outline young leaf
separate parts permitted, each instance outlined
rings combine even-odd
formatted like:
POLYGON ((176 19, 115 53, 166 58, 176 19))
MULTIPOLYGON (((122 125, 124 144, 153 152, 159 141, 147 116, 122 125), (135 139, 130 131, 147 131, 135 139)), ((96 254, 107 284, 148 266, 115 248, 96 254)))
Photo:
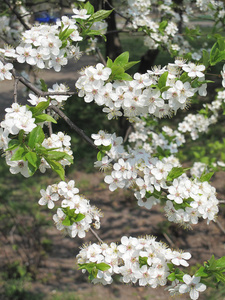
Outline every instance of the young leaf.
POLYGON ((34 152, 27 152, 24 157, 25 157, 25 158, 28 162, 29 163, 37 170, 37 169, 39 166, 41 161, 40 158, 38 158, 37 154, 34 152))
POLYGON ((49 91, 48 90, 48 87, 44 80, 42 79, 40 79, 41 86, 41 90, 45 92, 49 91))
POLYGON ((66 218, 62 221, 62 225, 67 226, 71 226, 72 225, 68 216, 66 216, 66 218))
POLYGON ((36 107, 30 107, 29 109, 32 113, 34 118, 37 115, 42 114, 43 110, 44 110, 49 107, 50 101, 49 99, 48 101, 44 102, 45 101, 40 102, 36 107))
POLYGON ((102 159, 105 155, 105 153, 101 151, 99 151, 97 155, 97 160, 99 161, 103 160, 102 159))
POLYGON ((159 89, 160 89, 166 86, 166 83, 168 75, 168 71, 166 72, 164 72, 160 77, 158 81, 158 85, 159 89))
POLYGON ((123 66, 123 67, 125 71, 129 69, 135 65, 136 64, 140 62, 141 61, 131 61, 133 62, 129 62, 123 66))
POLYGON ((78 222, 84 219, 85 217, 85 215, 80 213, 78 213, 74 219, 76 223, 77 222, 78 222))
POLYGON ((98 263, 96 266, 97 269, 103 271, 105 271, 111 268, 110 265, 109 265, 105 263, 98 263))
POLYGON ((48 159, 49 158, 45 157, 46 160, 52 169, 54 171, 60 176, 61 180, 65 181, 65 171, 61 164, 56 161, 48 159))
POLYGON ((115 65, 123 67, 128 63, 129 59, 129 52, 127 51, 123 53, 116 58, 114 62, 115 65))
POLYGON ((92 14, 90 15, 94 14, 94 6, 92 5, 91 4, 89 1, 86 3, 85 2, 84 9, 88 10, 87 11, 87 14, 92 14))
POLYGON ((214 174, 214 172, 205 173, 205 172, 201 175, 200 180, 202 182, 207 181, 208 182, 214 174))
POLYGON ((166 180, 168 181, 172 181, 176 178, 177 178, 183 174, 185 172, 183 168, 181 167, 173 167, 171 171, 169 173, 166 180))
POLYGON ((73 160, 67 153, 58 151, 48 151, 47 158, 53 160, 57 161, 61 160, 65 158, 71 163, 73 162, 73 160))
POLYGON ((94 22, 100 21, 107 18, 111 13, 114 10, 100 10, 96 12, 87 20, 92 21, 96 21, 94 22))
POLYGON ((119 80, 130 81, 134 79, 129 75, 130 74, 124 73, 122 74, 116 75, 115 75, 114 79, 119 80))
POLYGON ((9 141, 8 145, 9 147, 4 151, 11 151, 17 148, 20 144, 19 140, 13 139, 9 141))
POLYGON ((40 115, 36 115, 35 118, 35 123, 40 123, 44 122, 48 121, 46 122, 51 122, 56 124, 57 122, 54 118, 47 114, 38 114, 40 115))
POLYGON ((22 160, 26 151, 24 148, 25 147, 20 146, 16 151, 11 158, 11 161, 20 160, 22 160))
POLYGON ((106 67, 107 67, 111 68, 113 64, 113 62, 108 56, 106 67))
POLYGON ((43 141, 45 137, 45 135, 41 127, 42 126, 38 126, 36 127, 29 133, 28 138, 28 146, 32 149, 34 149, 36 143, 41 144, 43 141))
POLYGON ((143 257, 139 256, 139 264, 140 268, 145 265, 148 265, 147 261, 148 257, 143 257))

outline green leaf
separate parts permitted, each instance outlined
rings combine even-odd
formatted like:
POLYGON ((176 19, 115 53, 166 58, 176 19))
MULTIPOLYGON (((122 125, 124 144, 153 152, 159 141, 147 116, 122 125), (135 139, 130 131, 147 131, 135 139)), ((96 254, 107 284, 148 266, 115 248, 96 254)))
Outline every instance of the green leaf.
POLYGON ((221 257, 221 258, 217 260, 217 266, 221 268, 224 268, 225 270, 225 256, 221 257))
POLYGON ((78 267, 79 271, 81 269, 85 269, 90 273, 95 266, 96 268, 96 263, 85 263, 83 264, 79 264, 79 269, 78 267))
POLYGON ((126 73, 122 73, 124 74, 116 75, 114 78, 114 79, 119 80, 130 81, 134 79, 128 74, 126 73))
POLYGON ((19 140, 13 139, 9 141, 8 145, 9 147, 4 151, 11 151, 17 148, 20 144, 19 140))
POLYGON ((67 157, 68 157, 71 163, 71 158, 67 153, 58 151, 49 151, 47 155, 47 158, 53 160, 58 161, 63 159, 67 157))
POLYGON ((100 161, 101 161, 104 156, 105 156, 105 152, 99 151, 97 154, 97 160, 100 161))
POLYGON ((18 139, 21 144, 24 142, 24 130, 20 130, 19 132, 18 139))
POLYGON ((25 158, 36 170, 39 166, 41 161, 40 159, 35 152, 29 152, 25 154, 25 158))
POLYGON ((131 61, 133 62, 129 62, 123 66, 125 71, 129 69, 141 61, 131 61))
POLYGON ((72 224, 71 225, 70 220, 68 216, 66 216, 66 218, 62 221, 62 225, 67 226, 71 226, 72 224))
POLYGON ((102 34, 101 30, 88 30, 87 32, 86 30, 86 35, 92 36, 96 36, 100 35, 101 36, 102 34))
POLYGON ((34 118, 37 115, 42 114, 43 110, 47 109, 49 107, 50 101, 49 99, 48 101, 44 102, 45 101, 40 102, 36 107, 30 107, 29 109, 32 113, 34 118))
POLYGON ((114 65, 111 67, 112 72, 110 77, 113 76, 111 77, 118 75, 120 75, 124 73, 124 68, 120 66, 112 64, 114 65))
POLYGON ((164 34, 164 31, 168 24, 168 22, 169 21, 166 20, 162 21, 159 25, 159 32, 162 34, 164 34))
POLYGON ((46 122, 51 122, 56 124, 57 122, 54 118, 47 114, 40 114, 36 116, 35 117, 35 123, 40 123, 44 122, 48 121, 46 122))
POLYGON ((46 160, 52 169, 54 171, 60 176, 61 180, 65 181, 65 171, 61 164, 56 161, 49 159, 46 157, 45 158, 46 160))
POLYGON ((158 81, 158 85, 159 89, 160 89, 166 86, 166 83, 168 75, 168 71, 166 72, 164 72, 160 77, 158 81))
POLYGON ((75 217, 75 222, 78 222, 84 219, 85 217, 85 215, 80 213, 78 213, 75 217))
POLYGON ((187 72, 186 72, 182 73, 182 75, 180 76, 180 80, 184 83, 188 81, 190 81, 190 77, 188 76, 187 72))
MULTIPOLYGON (((65 30, 61 30, 59 34, 59 39, 62 41, 67 40, 69 36, 73 33, 75 29, 69 29, 69 25, 65 30)), ((62 45, 61 48, 63 48, 62 45)))
POLYGON ((201 175, 200 180, 202 182, 207 181, 208 182, 214 174, 214 172, 205 173, 205 172, 201 175))
POLYGON ((172 87, 170 86, 165 86, 161 88, 160 89, 161 94, 166 91, 170 88, 172 87))
POLYGON ((86 3, 85 2, 84 9, 88 10, 87 11, 87 14, 92 14, 90 15, 94 14, 94 6, 92 5, 91 4, 89 1, 86 3))
POLYGON ((148 257, 143 257, 139 256, 139 264, 140 268, 145 265, 148 265, 147 261, 148 257))
POLYGON ((128 62, 129 60, 129 52, 127 51, 125 52, 120 55, 114 60, 114 64, 118 66, 124 67, 128 62))
POLYGON ((41 127, 42 126, 38 126, 36 127, 29 133, 28 138, 28 146, 32 149, 34 149, 36 143, 41 144, 43 141, 45 137, 45 135, 41 127))
POLYGON ((174 272, 170 274, 167 278, 168 280, 173 281, 176 279, 176 276, 174 272))
POLYGON ((195 277, 209 277, 209 275, 206 271, 206 268, 202 266, 195 272, 194 276, 195 274, 195 277))
POLYGON ((105 263, 98 263, 96 266, 97 269, 103 271, 105 271, 111 268, 110 265, 109 265, 105 263))
POLYGON ((206 69, 209 65, 209 55, 208 50, 207 52, 204 48, 203 50, 202 57, 202 61, 203 65, 205 65, 206 69))
POLYGON ((168 181, 172 181, 176 178, 177 178, 183 174, 184 173, 186 173, 184 172, 190 168, 184 169, 181 167, 173 167, 171 171, 169 173, 166 180, 168 181))
POLYGON ((113 64, 113 62, 108 56, 106 67, 107 67, 111 68, 113 64))
POLYGON ((100 21, 107 18, 111 13, 114 10, 100 10, 96 12, 87 20, 89 21, 93 21, 95 22, 100 21))
POLYGON ((40 79, 41 86, 41 90, 45 92, 49 91, 48 90, 48 87, 44 80, 42 79, 40 79))
POLYGON ((214 272, 214 274, 216 278, 217 282, 221 282, 220 281, 224 283, 225 283, 225 276, 220 272, 216 272, 218 271, 214 272))
POLYGON ((25 147, 20 146, 16 151, 11 158, 11 161, 22 160, 23 160, 24 154, 25 156, 26 150, 23 148, 25 147))

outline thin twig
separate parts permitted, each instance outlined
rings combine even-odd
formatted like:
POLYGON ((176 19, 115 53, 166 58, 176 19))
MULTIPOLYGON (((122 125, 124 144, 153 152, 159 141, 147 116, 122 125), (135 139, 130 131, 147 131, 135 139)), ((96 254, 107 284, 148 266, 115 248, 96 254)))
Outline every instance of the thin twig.
POLYGON ((103 1, 106 3, 107 3, 110 8, 113 9, 114 12, 121 17, 125 19, 126 19, 127 22, 131 22, 129 17, 127 17, 122 14, 118 11, 110 4, 108 0, 103 1))
POLYGON ((85 134, 83 130, 82 130, 77 126, 64 114, 62 110, 61 110, 57 107, 54 105, 50 105, 49 108, 55 111, 70 127, 90 145, 96 150, 98 150, 98 149, 92 140, 85 134))
MULTIPOLYGON (((51 122, 48 122, 49 135, 50 137, 53 133, 52 124, 51 122)), ((50 111, 48 108, 47 112, 50 116, 50 111)))
POLYGON ((175 248, 175 244, 174 243, 169 236, 165 233, 163 233, 163 235, 169 244, 171 246, 175 248))
POLYGON ((30 26, 24 21, 22 16, 16 11, 16 8, 12 7, 9 1, 8 0, 4 0, 5 4, 7 4, 9 8, 12 12, 17 18, 24 27, 26 30, 32 29, 31 28, 31 26, 30 26))
POLYGON ((16 76, 15 78, 14 83, 14 95, 13 93, 14 97, 14 103, 17 103, 18 87, 19 80, 16 76))
POLYGON ((101 61, 104 65, 105 67, 107 63, 106 62, 106 61, 103 56, 99 48, 97 47, 96 46, 96 51, 101 61))
POLYGON ((217 220, 215 223, 215 224, 223 233, 224 234, 225 234, 225 230, 221 223, 217 220))
POLYGON ((124 138, 124 142, 126 142, 128 138, 132 131, 133 127, 134 126, 130 125, 127 130, 124 138))
POLYGON ((90 230, 92 233, 97 239, 100 243, 104 243, 95 231, 91 228, 90 229, 90 230))

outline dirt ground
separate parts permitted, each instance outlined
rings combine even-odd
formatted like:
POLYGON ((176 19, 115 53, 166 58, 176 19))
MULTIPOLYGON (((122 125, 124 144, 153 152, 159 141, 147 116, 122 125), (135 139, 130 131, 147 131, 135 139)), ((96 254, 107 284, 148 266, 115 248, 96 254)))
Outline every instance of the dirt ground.
MULTIPOLYGON (((217 224, 212 222, 207 226, 204 220, 195 226, 193 226, 193 230, 188 231, 172 225, 168 230, 168 235, 159 234, 159 229, 161 222, 166 220, 163 214, 162 208, 158 205, 149 211, 145 209, 138 208, 135 201, 128 192, 121 191, 113 193, 109 192, 106 185, 102 184, 103 180, 103 176, 99 173, 93 174, 88 174, 81 172, 75 172, 72 177, 77 182, 85 182, 87 183, 83 191, 86 197, 90 199, 92 203, 102 210, 104 217, 101 223, 101 227, 98 232, 101 238, 106 242, 117 241, 118 243, 123 235, 137 236, 150 235, 157 235, 159 240, 167 243, 170 247, 182 249, 193 254, 189 264, 193 265, 197 262, 202 263, 210 258, 213 253, 217 259, 225 254, 225 236, 217 224)), ((110 300, 119 299, 130 300, 169 299, 169 294, 161 288, 155 290, 147 287, 137 287, 116 283, 109 286, 93 285, 89 283, 87 277, 77 270, 75 260, 79 248, 82 244, 90 241, 96 242, 95 237, 89 232, 84 240, 78 238, 74 239, 63 237, 57 229, 53 226, 48 231, 48 235, 51 240, 53 245, 52 250, 44 261, 39 269, 38 280, 31 284, 31 290, 49 295, 53 295, 58 292, 63 291, 67 291, 76 292, 77 296, 82 300, 110 300)), ((75 90, 74 83, 78 76, 77 72, 82 66, 96 63, 94 57, 83 56, 79 64, 70 63, 60 74, 50 71, 39 73, 40 77, 47 81, 49 88, 56 82, 65 82, 70 86, 71 90, 75 90)), ((4 116, 4 109, 9 106, 12 101, 13 93, 13 85, 11 81, 5 82, 0 82, 0 90, 1 94, 0 103, 0 121, 4 116)), ((218 199, 225 199, 224 173, 217 173, 212 184, 218 189, 218 199)), ((225 229, 225 210, 222 206, 218 218, 220 225, 225 229)), ((22 94, 20 85, 19 103, 25 103, 26 99, 22 94)), ((185 295, 174 299, 188 299, 185 295)), ((205 299, 204 293, 198 299, 205 299)))

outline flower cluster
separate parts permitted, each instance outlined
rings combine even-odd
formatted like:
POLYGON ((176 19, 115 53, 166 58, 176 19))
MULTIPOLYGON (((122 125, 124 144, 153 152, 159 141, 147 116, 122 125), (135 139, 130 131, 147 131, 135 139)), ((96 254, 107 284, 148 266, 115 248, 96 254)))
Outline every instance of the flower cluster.
POLYGON ((155 237, 149 236, 139 238, 123 236, 119 245, 112 242, 110 245, 104 243, 100 245, 98 244, 93 244, 83 247, 77 256, 78 264, 82 265, 83 264, 94 263, 98 264, 103 263, 107 264, 110 268, 104 271, 98 270, 96 278, 91 281, 94 283, 101 283, 105 285, 112 283, 113 279, 112 276, 116 274, 120 275, 121 281, 125 283, 137 283, 141 286, 149 285, 153 288, 160 286, 165 286, 167 283, 167 278, 170 273, 169 270, 168 263, 172 263, 176 266, 183 266, 187 267, 189 265, 187 260, 191 258, 191 254, 187 252, 172 250, 164 244, 160 242, 157 242, 155 237))
MULTIPOLYGON (((10 172, 13 174, 21 173, 23 176, 27 177, 31 176, 28 169, 28 161, 25 159, 17 159, 13 156, 19 148, 14 147, 11 151, 6 151, 9 147, 9 142, 22 131, 24 141, 26 137, 33 129, 37 127, 38 124, 30 111, 27 106, 21 106, 17 103, 13 103, 11 108, 6 108, 5 120, 1 122, 0 135, 0 149, 6 152, 5 159, 6 157, 6 162, 10 167, 10 172)), ((42 146, 47 149, 57 149, 58 152, 62 152, 69 156, 72 160, 72 152, 70 148, 70 143, 71 137, 61 132, 56 133, 58 134, 53 134, 48 138, 43 139, 42 146)), ((41 160, 41 164, 39 166, 40 171, 44 173, 46 169, 51 167, 42 156, 41 160)), ((72 164, 66 157, 65 157, 58 161, 64 166, 72 164)), ((30 94, 31 101, 37 102, 38 101, 45 101, 39 98, 32 94, 30 94)), ((21 149, 21 157, 24 150, 21 149)), ((19 146, 19 143, 16 145, 19 146)))
POLYGON ((84 101, 88 103, 94 101, 99 105, 105 105, 103 111, 109 114, 109 120, 113 117, 121 116, 123 111, 123 115, 131 121, 137 117, 146 115, 147 111, 150 114, 160 118, 171 114, 171 112, 177 112, 178 109, 184 109, 190 101, 190 99, 197 91, 201 92, 201 87, 206 84, 203 81, 199 88, 192 88, 191 84, 192 80, 200 78, 201 82, 204 78, 202 71, 206 70, 204 65, 196 65, 193 63, 186 63, 180 59, 176 59, 174 64, 170 64, 164 68, 156 67, 152 70, 144 74, 135 73, 132 81, 115 81, 112 83, 108 82, 111 73, 111 69, 99 63, 94 67, 88 67, 82 72, 81 76, 75 84, 79 91, 78 96, 84 97, 84 101), (184 71, 187 76, 184 83, 180 79, 184 71))
POLYGON ((53 209, 56 201, 61 200, 61 207, 57 208, 57 213, 53 217, 57 229, 67 234, 73 238, 77 236, 81 238, 85 237, 86 233, 90 228, 92 224, 96 229, 100 228, 100 217, 102 217, 101 213, 95 206, 91 206, 89 201, 79 194, 79 189, 75 187, 75 180, 71 180, 68 182, 62 181, 58 184, 49 185, 46 190, 41 190, 40 192, 42 197, 40 199, 38 203, 41 205, 47 205, 49 209, 53 209))
MULTIPOLYGON (((181 30, 181 25, 189 27, 186 33, 188 37, 188 30, 195 30, 194 23, 192 26, 190 19, 195 13, 199 13, 199 10, 206 12, 212 17, 212 19, 223 25, 225 13, 225 7, 223 1, 201 1, 203 0, 192 1, 188 0, 179 4, 172 1, 167 1, 159 2, 155 1, 133 0, 128 0, 128 9, 124 12, 131 20, 131 26, 135 29, 140 29, 145 33, 144 44, 151 49, 156 49, 161 45, 165 46, 171 53, 180 56, 192 52, 192 59, 198 61, 202 56, 202 49, 194 49, 185 36, 181 30)), ((207 42, 203 47, 208 47, 207 42)))
POLYGON ((216 214, 218 213, 218 206, 219 202, 216 196, 216 190, 207 181, 201 182, 196 179, 190 180, 186 175, 181 175, 183 176, 173 180, 172 185, 168 189, 168 193, 167 197, 168 199, 164 208, 169 221, 185 225, 186 224, 197 224, 200 217, 207 220, 208 224, 211 220, 215 221, 216 214))
POLYGON ((32 115, 32 112, 28 110, 29 109, 25 106, 21 106, 17 103, 13 103, 11 107, 12 108, 6 108, 5 111, 6 111, 5 120, 1 122, 1 127, 9 134, 17 135, 18 134, 20 130, 25 130, 23 131, 27 134, 33 130, 37 125, 35 124, 35 120, 32 115))
POLYGON ((185 140, 184 135, 176 130, 172 130, 169 126, 164 126, 162 129, 162 133, 157 133, 153 130, 152 126, 147 126, 145 121, 140 120, 136 122, 133 126, 135 131, 130 134, 128 139, 129 143, 135 143, 133 148, 138 149, 142 148, 150 154, 154 154, 157 150, 157 147, 159 147, 163 150, 169 150, 170 153, 173 154, 178 152, 178 147, 184 144, 185 140))
POLYGON ((107 152, 107 156, 104 156, 101 161, 96 162, 95 166, 107 171, 112 164, 112 170, 110 175, 106 175, 104 180, 109 186, 109 191, 114 191, 118 188, 129 188, 134 190, 134 195, 138 201, 138 205, 150 209, 162 199, 167 199, 165 211, 169 221, 188 226, 188 224, 197 224, 200 217, 207 220, 208 224, 211 220, 215 221, 215 217, 218 212, 218 201, 216 197, 215 190, 208 182, 202 182, 197 179, 191 180, 184 174, 175 179, 171 182, 168 176, 174 167, 180 167, 179 161, 172 156, 161 159, 151 156, 150 153, 142 149, 130 149, 127 153, 122 146, 122 138, 119 139, 114 135, 107 134, 102 131, 96 135, 92 135, 94 142, 97 146, 102 145, 107 146, 111 144, 111 149, 107 152))

